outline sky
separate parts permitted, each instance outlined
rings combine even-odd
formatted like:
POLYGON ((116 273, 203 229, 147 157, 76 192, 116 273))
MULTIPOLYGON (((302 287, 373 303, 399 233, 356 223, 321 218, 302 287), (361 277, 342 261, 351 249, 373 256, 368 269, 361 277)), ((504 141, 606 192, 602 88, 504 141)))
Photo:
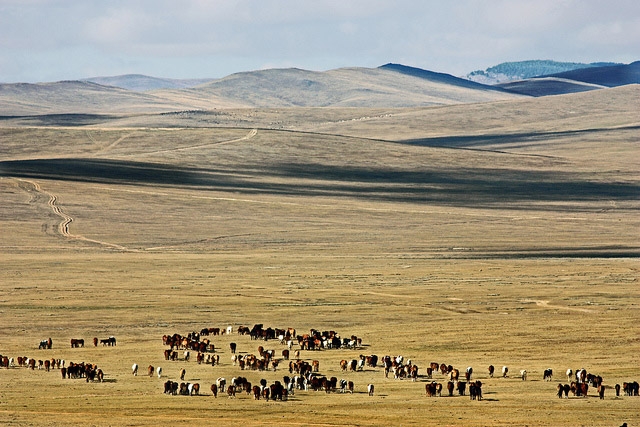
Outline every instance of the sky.
POLYGON ((343 67, 375 67, 392 62, 460 76, 504 62, 537 59, 577 62, 614 62, 629 63, 640 59, 640 0, 268 0, 0 0, 0 82, 44 82, 136 73, 169 78, 220 78, 237 72, 290 67, 321 71, 343 67))

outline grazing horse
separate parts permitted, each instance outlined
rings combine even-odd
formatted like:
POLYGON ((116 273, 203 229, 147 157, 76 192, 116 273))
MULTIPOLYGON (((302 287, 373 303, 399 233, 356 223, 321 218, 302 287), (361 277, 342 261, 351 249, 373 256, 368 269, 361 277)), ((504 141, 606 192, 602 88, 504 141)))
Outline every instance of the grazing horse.
POLYGON ((352 381, 348 381, 347 384, 347 391, 349 391, 352 395, 354 391, 354 382, 352 381))
POLYGON ((473 368, 468 366, 465 372, 465 377, 466 381, 470 381, 473 372, 473 368))
POLYGON ((482 400, 482 384, 478 379, 477 381, 469 383, 469 389, 470 399, 473 400, 482 400))
POLYGON ((453 394, 455 386, 454 382, 450 381, 447 384, 447 388, 449 395, 449 396, 453 396, 453 394))
POLYGON ((162 375, 162 367, 157 367, 156 369, 157 377, 160 379, 162 375))
POLYGON ((181 381, 184 381, 185 373, 186 375, 186 371, 183 367, 180 371, 180 377, 181 381))
POLYGON ((107 344, 110 346, 116 346, 116 340, 115 336, 109 336, 111 337, 107 338, 107 344))
POLYGON ((229 398, 235 398, 236 396, 235 397, 236 390, 235 386, 230 385, 230 386, 227 387, 227 393, 229 398))
POLYGON ((39 349, 51 349, 52 347, 52 339, 50 338, 42 340, 41 340, 39 345, 39 349))
POLYGON ((571 368, 567 369, 566 374, 568 382, 571 382, 572 380, 573 372, 571 368))
POLYGON ((463 381, 459 381, 457 384, 457 389, 460 396, 464 396, 466 392, 467 383, 463 381))
POLYGON ((137 365, 139 364, 134 363, 132 366, 132 374, 135 376, 137 376, 139 366, 137 365))
POLYGON ((219 377, 216 381, 217 387, 220 392, 224 393, 225 391, 226 383, 226 379, 223 377, 219 377))
POLYGON ((522 381, 526 381, 527 377, 527 371, 523 369, 523 370, 520 371, 520 374, 522 381))
POLYGON ((99 340, 98 339, 97 337, 94 337, 93 340, 94 347, 97 347, 98 345, 99 340))
POLYGON ((426 383, 425 386, 425 391, 427 396, 429 397, 433 397, 436 393, 436 389, 437 383, 434 381, 430 382, 432 383, 426 383))
POLYGON ((151 377, 153 376, 155 369, 153 365, 149 365, 148 368, 148 376, 151 377))
POLYGON ((543 376, 543 380, 547 381, 551 381, 552 380, 553 372, 551 368, 548 368, 544 370, 543 376))
POLYGON ((493 378, 494 372, 495 369, 493 365, 490 365, 488 369, 489 373, 489 375, 492 379, 493 378))
POLYGON ((431 368, 432 372, 437 372, 439 369, 439 363, 435 362, 431 362, 429 366, 431 368))
POLYGON ((211 391, 214 398, 217 398, 218 390, 218 388, 216 384, 212 384, 211 387, 211 391))
POLYGON ((374 395, 374 384, 368 384, 367 388, 369 397, 374 395))
POLYGON ((589 388, 588 384, 583 382, 578 384, 578 388, 580 389, 580 395, 587 397, 588 389, 589 388))
POLYGON ((605 389, 606 387, 604 386, 606 385, 600 384, 597 389, 599 397, 599 399, 603 400, 604 399, 605 389))
POLYGON ((502 374, 503 378, 506 378, 508 373, 508 368, 507 366, 503 366, 502 370, 502 374))

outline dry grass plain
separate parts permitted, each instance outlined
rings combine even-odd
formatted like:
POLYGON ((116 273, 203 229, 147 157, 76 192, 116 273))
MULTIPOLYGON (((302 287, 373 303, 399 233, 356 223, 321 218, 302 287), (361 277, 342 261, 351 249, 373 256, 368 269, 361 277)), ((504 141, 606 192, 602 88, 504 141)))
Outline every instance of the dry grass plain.
MULTIPOLYGON (((603 377, 607 386, 640 379, 639 207, 637 86, 596 93, 451 107, 393 110, 329 109, 235 110, 194 114, 97 117, 84 126, 58 126, 55 118, 3 120, 0 130, 0 261, 3 282, 0 291, 0 354, 95 363, 105 371, 105 383, 61 379, 60 374, 22 368, 0 369, 0 423, 4 425, 165 425, 170 423, 236 425, 568 425, 612 426, 640 424, 640 397, 616 397, 610 388, 602 401, 592 389, 587 398, 557 399, 554 389, 567 368, 584 368, 603 377), (250 382, 281 379, 286 370, 250 372, 231 365, 228 343, 237 341, 240 352, 256 353, 259 343, 237 335, 212 338, 220 353, 221 366, 163 360, 162 334, 257 323, 306 331, 312 328, 363 337, 363 349, 303 351, 301 358, 319 360, 321 374, 355 381, 355 394, 298 391, 286 402, 255 401, 248 396, 212 398, 208 387, 219 377, 246 376, 250 382), (338 362, 362 354, 403 355, 424 369, 432 360, 464 369, 469 365, 483 382, 484 401, 472 401, 466 396, 426 398, 423 376, 417 381, 385 379, 381 368, 342 374, 338 362), (161 393, 164 380, 175 379, 184 366, 187 381, 201 383, 203 396, 168 396, 161 393), (117 336, 118 346, 69 349, 69 339, 111 336, 117 336), (130 375, 132 363, 163 367, 163 378, 130 375), (510 367, 509 378, 488 378, 488 365, 510 367), (40 339, 53 337, 52 350, 37 350, 40 339), (542 371, 553 367, 554 381, 542 382, 542 371), (530 373, 527 382, 516 377, 521 368, 530 373), (375 383, 376 395, 366 395, 366 384, 375 383)), ((266 343, 279 353, 283 347, 277 342, 266 343)))

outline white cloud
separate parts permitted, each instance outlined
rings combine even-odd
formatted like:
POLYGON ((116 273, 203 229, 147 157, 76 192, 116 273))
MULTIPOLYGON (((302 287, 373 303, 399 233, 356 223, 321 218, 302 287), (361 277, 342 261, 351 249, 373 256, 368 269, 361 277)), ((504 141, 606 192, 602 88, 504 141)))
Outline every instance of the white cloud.
POLYGON ((264 68, 264 63, 315 69, 327 69, 342 66, 375 66, 390 62, 399 62, 459 75, 472 70, 511 60, 542 59, 597 61, 640 60, 640 3, 635 0, 600 1, 596 0, 457 0, 453 2, 430 0, 186 0, 182 1, 168 0, 86 0, 75 2, 56 0, 1 0, 0 5, 0 63, 15 65, 0 69, 0 80, 14 81, 37 75, 38 68, 63 76, 74 76, 87 69, 84 60, 68 53, 81 52, 108 73, 141 72, 149 74, 172 73, 172 77, 191 77, 195 70, 217 77, 243 70, 264 68))

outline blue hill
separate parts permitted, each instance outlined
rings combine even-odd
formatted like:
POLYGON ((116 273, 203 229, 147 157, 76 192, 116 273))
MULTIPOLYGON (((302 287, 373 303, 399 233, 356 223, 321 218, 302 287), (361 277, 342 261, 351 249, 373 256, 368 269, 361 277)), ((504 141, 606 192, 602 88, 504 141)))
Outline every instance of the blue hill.
POLYGON ((620 86, 630 84, 640 84, 640 60, 629 64, 625 64, 609 66, 578 69, 560 73, 552 74, 546 77, 555 77, 573 80, 582 82, 610 87, 620 86))

